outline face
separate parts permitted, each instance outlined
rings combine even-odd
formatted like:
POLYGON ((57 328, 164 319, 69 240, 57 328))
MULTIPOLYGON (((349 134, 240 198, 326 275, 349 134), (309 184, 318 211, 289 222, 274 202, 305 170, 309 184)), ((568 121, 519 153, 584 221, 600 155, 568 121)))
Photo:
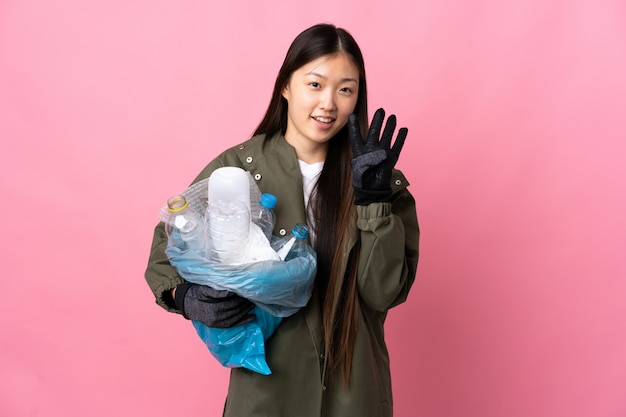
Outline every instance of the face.
POLYGON ((325 158, 328 141, 346 125, 349 116, 354 110, 357 102, 359 86, 359 70, 345 54, 321 57, 306 64, 294 72, 282 93, 288 104, 288 119, 285 139, 295 148, 299 158, 309 162, 319 162, 325 158), (305 159, 319 159, 310 161, 305 159))

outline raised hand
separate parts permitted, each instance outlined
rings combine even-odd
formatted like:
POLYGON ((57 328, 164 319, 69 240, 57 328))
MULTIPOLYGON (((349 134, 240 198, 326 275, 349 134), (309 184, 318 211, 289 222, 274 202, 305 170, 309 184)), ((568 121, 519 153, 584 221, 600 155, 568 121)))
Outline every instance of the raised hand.
POLYGON ((388 201, 392 194, 391 185, 391 175, 405 141, 408 132, 408 128, 400 128, 392 148, 391 143, 396 126, 396 115, 390 115, 385 125, 384 132, 380 133, 385 116, 385 112, 381 107, 375 113, 367 135, 367 139, 363 141, 357 119, 354 114, 350 115, 348 122, 349 134, 352 146, 353 156, 351 163, 353 171, 353 185, 355 192, 355 205, 366 205, 371 203, 388 201))

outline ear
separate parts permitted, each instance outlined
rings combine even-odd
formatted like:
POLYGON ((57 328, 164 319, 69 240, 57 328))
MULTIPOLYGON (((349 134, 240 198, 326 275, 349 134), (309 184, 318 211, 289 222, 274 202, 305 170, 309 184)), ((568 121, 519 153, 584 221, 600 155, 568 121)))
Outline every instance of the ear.
POLYGON ((282 90, 281 94, 288 102, 289 100, 290 92, 289 88, 289 84, 287 84, 282 90))

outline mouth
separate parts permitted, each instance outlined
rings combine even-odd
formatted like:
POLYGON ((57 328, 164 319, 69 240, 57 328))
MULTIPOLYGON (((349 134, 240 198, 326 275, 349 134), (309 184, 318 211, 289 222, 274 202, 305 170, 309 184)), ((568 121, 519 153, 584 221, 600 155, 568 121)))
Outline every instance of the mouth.
POLYGON ((312 120, 313 119, 319 123, 324 125, 328 125, 333 123, 336 119, 330 117, 316 116, 312 116, 312 120))

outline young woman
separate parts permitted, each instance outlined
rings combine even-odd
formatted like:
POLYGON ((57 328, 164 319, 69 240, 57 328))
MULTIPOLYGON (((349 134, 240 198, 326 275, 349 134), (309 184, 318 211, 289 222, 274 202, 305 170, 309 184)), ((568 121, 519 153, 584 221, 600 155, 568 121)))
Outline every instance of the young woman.
MULTIPOLYGON (((389 309, 405 301, 415 278, 418 256, 419 230, 413 198, 407 189, 408 181, 394 168, 407 133, 405 128, 399 130, 392 146, 396 117, 390 116, 382 130, 384 111, 377 111, 368 131, 367 94, 364 62, 358 45, 349 33, 332 25, 322 24, 311 27, 297 36, 290 47, 278 75, 267 112, 252 138, 224 152, 206 166, 194 182, 209 177, 214 170, 223 166, 236 166, 249 171, 261 191, 277 195, 275 236, 285 235, 295 223, 307 223, 311 228, 311 244, 318 255, 318 268, 313 295, 306 307, 284 320, 266 343, 266 357, 273 374, 264 376, 242 368, 232 369, 224 416, 323 417, 343 416, 382 417, 392 416, 392 395, 389 359, 384 337, 384 322, 389 309)), ((156 227, 146 278, 161 307, 214 327, 229 327, 249 322, 252 303, 239 297, 223 298, 221 293, 204 286, 186 283, 169 263, 164 253, 167 242, 162 223, 156 227)))

